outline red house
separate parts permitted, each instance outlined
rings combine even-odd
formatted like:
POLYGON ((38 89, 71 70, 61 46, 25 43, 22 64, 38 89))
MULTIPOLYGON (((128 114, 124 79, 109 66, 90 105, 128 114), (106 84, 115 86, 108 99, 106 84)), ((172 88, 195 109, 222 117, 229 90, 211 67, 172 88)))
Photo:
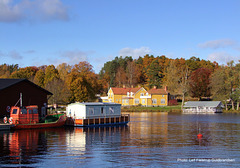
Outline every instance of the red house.
POLYGON ((23 106, 36 105, 38 106, 39 115, 43 115, 45 114, 48 101, 48 98, 53 94, 30 81, 26 79, 0 79, 0 118, 2 118, 5 116, 9 116, 10 114, 10 107, 13 106, 20 106, 20 92, 22 95, 22 104, 23 106))

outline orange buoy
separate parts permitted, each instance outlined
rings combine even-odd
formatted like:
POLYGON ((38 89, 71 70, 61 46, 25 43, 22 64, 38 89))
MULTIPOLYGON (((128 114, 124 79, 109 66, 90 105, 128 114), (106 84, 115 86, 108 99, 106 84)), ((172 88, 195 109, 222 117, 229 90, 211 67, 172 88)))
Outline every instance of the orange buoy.
POLYGON ((201 139, 203 136, 200 132, 197 136, 198 139, 201 139))

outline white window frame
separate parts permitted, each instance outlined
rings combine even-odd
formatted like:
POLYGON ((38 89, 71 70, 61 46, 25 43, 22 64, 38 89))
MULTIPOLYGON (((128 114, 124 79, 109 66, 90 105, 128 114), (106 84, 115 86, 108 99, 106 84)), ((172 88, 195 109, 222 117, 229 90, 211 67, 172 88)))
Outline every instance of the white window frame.
POLYGON ((139 99, 135 99, 135 104, 139 105, 138 104, 140 103, 139 99))
POLYGON ((93 115, 94 113, 94 108, 93 107, 89 107, 88 110, 90 115, 93 115))
POLYGON ((157 104, 157 99, 152 99, 152 104, 157 104))
POLYGON ((109 112, 110 114, 114 114, 114 107, 109 107, 109 112))

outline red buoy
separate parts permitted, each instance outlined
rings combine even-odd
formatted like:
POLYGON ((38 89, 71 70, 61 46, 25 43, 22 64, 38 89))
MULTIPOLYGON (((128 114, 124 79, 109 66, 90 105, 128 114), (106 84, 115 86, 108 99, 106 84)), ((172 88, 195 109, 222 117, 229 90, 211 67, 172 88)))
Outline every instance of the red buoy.
POLYGON ((198 139, 201 139, 203 136, 200 132, 197 136, 198 139))

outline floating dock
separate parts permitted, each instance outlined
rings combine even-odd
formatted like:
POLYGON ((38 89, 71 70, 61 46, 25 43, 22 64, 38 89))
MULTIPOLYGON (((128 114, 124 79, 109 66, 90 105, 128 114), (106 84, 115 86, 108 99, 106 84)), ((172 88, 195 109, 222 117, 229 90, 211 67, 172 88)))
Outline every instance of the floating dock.
POLYGON ((11 130, 9 129, 13 126, 10 124, 0 124, 0 131, 3 130, 11 130))
POLYGON ((75 103, 69 104, 66 109, 67 118, 66 121, 65 125, 72 126, 84 126, 82 127, 91 126, 96 126, 115 125, 123 125, 127 124, 130 120, 130 115, 128 114, 121 114, 121 104, 113 103, 109 103, 95 102, 81 103, 77 102, 75 103))

